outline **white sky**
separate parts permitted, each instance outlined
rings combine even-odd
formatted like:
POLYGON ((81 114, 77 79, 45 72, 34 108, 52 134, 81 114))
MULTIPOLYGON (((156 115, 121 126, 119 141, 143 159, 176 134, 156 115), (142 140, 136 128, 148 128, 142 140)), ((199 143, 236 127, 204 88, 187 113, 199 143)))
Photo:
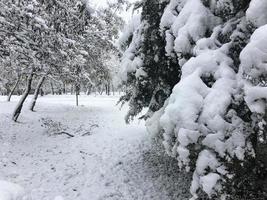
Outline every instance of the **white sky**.
MULTIPOLYGON (((91 5, 93 5, 94 8, 105 7, 107 4, 107 2, 113 2, 116 0, 88 0, 91 5)), ((130 11, 125 12, 121 13, 122 17, 124 18, 127 23, 131 17, 132 12, 130 11)), ((127 0, 130 2, 134 2, 138 0, 136 0, 127 0)))
POLYGON ((102 7, 105 6, 107 1, 111 1, 109 0, 87 0, 91 3, 95 5, 94 6, 98 7, 102 7))
MULTIPOLYGON (((98 6, 102 7, 100 6, 105 6, 106 4, 106 2, 113 2, 116 0, 88 0, 89 2, 94 4, 94 5, 98 6)), ((137 0, 128 0, 129 2, 133 2, 137 0)))

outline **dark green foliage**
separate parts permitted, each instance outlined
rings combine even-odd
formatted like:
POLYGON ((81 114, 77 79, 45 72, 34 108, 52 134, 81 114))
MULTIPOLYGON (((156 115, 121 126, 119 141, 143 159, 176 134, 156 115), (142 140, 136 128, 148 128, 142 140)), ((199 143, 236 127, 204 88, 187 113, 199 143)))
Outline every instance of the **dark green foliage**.
MULTIPOLYGON (((145 0, 142 5, 142 11, 141 20, 144 26, 141 32, 143 38, 140 50, 139 50, 138 54, 142 56, 143 60, 143 64, 142 69, 145 73, 145 75, 141 75, 136 78, 129 74, 128 83, 131 89, 121 100, 130 101, 130 110, 128 115, 126 118, 127 121, 141 112, 144 107, 149 107, 149 111, 155 112, 161 108, 166 100, 169 96, 173 87, 180 80, 180 67, 177 60, 166 56, 164 47, 167 45, 164 38, 160 31, 160 22, 166 3, 159 3, 158 1, 150 0, 145 0)), ((145 118, 150 116, 144 116, 145 118)))
MULTIPOLYGON (((204 150, 211 152, 219 163, 226 167, 227 172, 223 174, 209 166, 196 176, 202 177, 210 173, 217 173, 221 178, 217 183, 224 188, 209 195, 213 199, 229 193, 229 199, 266 199, 266 185, 267 164, 266 158, 267 152, 266 139, 267 126, 265 122, 267 115, 262 116, 258 113, 253 113, 246 100, 245 87, 241 85, 243 80, 250 81, 253 86, 266 87, 266 74, 254 80, 244 74, 240 74, 242 70, 240 54, 250 41, 251 36, 256 29, 247 18, 246 12, 251 0, 240 1, 236 0, 201 0, 205 7, 201 6, 195 10, 192 8, 191 18, 193 12, 202 11, 203 21, 199 22, 199 29, 206 28, 195 40, 190 34, 190 25, 198 27, 191 20, 184 19, 191 10, 185 6, 187 10, 179 17, 179 12, 183 11, 183 5, 178 1, 173 1, 167 9, 167 13, 164 17, 173 17, 173 21, 163 18, 163 28, 160 24, 167 3, 150 0, 144 0, 142 4, 141 26, 140 30, 142 37, 141 43, 138 47, 134 55, 142 59, 142 66, 138 66, 136 70, 144 71, 136 76, 136 71, 128 73, 126 96, 122 97, 122 101, 129 101, 130 110, 126 119, 128 121, 141 112, 143 108, 148 107, 148 112, 142 117, 147 119, 155 112, 162 108, 166 99, 171 95, 173 87, 178 83, 177 90, 174 90, 171 100, 166 102, 166 109, 156 113, 148 123, 148 130, 153 125, 151 132, 162 136, 168 153, 179 161, 183 160, 177 156, 178 146, 188 149, 191 170, 195 171, 200 152, 204 150), (188 95, 188 99, 198 93, 198 89, 192 79, 187 79, 191 67, 194 69, 198 68, 204 71, 199 78, 208 88, 207 93, 230 86, 232 90, 229 94, 229 101, 224 104, 222 111, 217 114, 224 122, 225 127, 218 131, 216 125, 220 126, 221 121, 212 121, 202 116, 204 106, 210 107, 211 101, 196 108, 198 117, 189 120, 191 124, 198 123, 199 127, 195 128, 203 135, 189 145, 185 142, 181 145, 184 135, 178 132, 182 129, 192 130, 185 122, 182 115, 186 115, 182 108, 187 100, 182 98, 186 90, 194 91, 188 95), (200 59, 202 55, 213 58, 222 70, 229 68, 233 77, 233 87, 224 82, 222 86, 218 87, 220 77, 205 65, 209 65, 200 59), (178 63, 185 63, 193 57, 200 58, 194 64, 183 65, 185 74, 179 83, 181 76, 181 67, 178 63), (167 47, 169 51, 173 51, 171 56, 167 56, 165 51, 166 43, 168 39, 173 39, 174 45, 173 49, 167 47), (210 52, 222 51, 225 55, 223 61, 217 60, 210 52), (189 49, 179 47, 184 44, 178 42, 179 34, 188 39, 186 44, 189 49), (240 155, 232 152, 237 148, 244 148, 244 154, 240 155), (213 141, 204 142, 208 134, 218 145, 212 147, 213 141), (220 143, 225 149, 222 155, 220 151, 220 143), (205 54, 196 50, 203 47, 205 54), (212 19, 204 18, 208 12, 212 19), (217 139, 215 134, 222 134, 221 138, 217 139), (243 135, 242 139, 235 138, 236 135, 243 135), (183 106, 176 104, 183 102, 183 106), (227 62, 226 66, 221 63, 227 62)), ((192 194, 200 195, 200 199, 207 199, 200 180, 199 186, 192 194)), ((188 110, 195 106, 189 100, 188 110)), ((225 94, 218 93, 212 97, 216 99, 216 95, 222 95, 222 99, 225 94)), ((221 106, 214 100, 215 105, 221 106)), ((206 94, 200 97, 206 98, 206 94)), ((130 36, 129 41, 134 39, 130 36)), ((212 65, 212 60, 208 60, 212 65)), ((192 116, 195 116, 194 110, 192 116)))

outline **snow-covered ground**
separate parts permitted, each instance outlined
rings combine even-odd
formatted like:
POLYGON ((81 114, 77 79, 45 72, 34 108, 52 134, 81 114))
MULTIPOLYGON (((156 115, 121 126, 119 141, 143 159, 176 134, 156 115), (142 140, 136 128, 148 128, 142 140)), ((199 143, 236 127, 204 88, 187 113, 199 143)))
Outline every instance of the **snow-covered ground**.
POLYGON ((125 125, 124 118, 127 107, 120 110, 116 103, 119 96, 81 96, 79 108, 75 106, 75 96, 66 95, 62 96, 46 96, 38 98, 36 112, 29 112, 27 102, 17 124, 11 120, 11 114, 19 97, 13 97, 12 102, 5 102, 6 97, 0 97, 0 179, 3 188, 8 186, 6 181, 18 184, 25 189, 26 199, 33 200, 149 200, 178 200, 189 199, 188 189, 190 181, 185 175, 178 172, 176 162, 163 155, 162 151, 156 146, 146 131, 143 122, 136 121, 129 125, 125 125), (75 136, 70 138, 66 133, 75 136))

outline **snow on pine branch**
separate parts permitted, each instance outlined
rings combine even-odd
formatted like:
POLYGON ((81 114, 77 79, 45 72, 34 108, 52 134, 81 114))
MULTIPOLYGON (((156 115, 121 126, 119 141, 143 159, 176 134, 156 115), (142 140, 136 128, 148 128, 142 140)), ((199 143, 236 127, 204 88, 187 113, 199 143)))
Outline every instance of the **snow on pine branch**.
MULTIPOLYGON (((124 52, 122 59, 123 80, 127 83, 132 92, 128 98, 131 104, 132 99, 136 98, 136 109, 140 111, 151 102, 157 100, 155 95, 149 99, 145 87, 138 91, 139 86, 146 82, 153 83, 153 78, 158 80, 157 84, 163 84, 162 80, 152 77, 153 73, 144 75, 145 79, 132 81, 131 80, 138 70, 147 67, 145 71, 156 71, 161 69, 155 65, 142 65, 141 59, 149 63, 154 63, 152 51, 142 51, 140 62, 135 62, 140 56, 139 48, 147 50, 148 49, 140 39, 147 40, 144 36, 146 32, 150 31, 151 27, 158 28, 165 43, 155 44, 155 49, 164 50, 166 57, 162 56, 157 61, 167 60, 164 73, 171 69, 170 60, 176 60, 176 66, 179 72, 175 78, 165 74, 172 81, 177 83, 173 88, 164 105, 147 120, 147 128, 152 134, 162 138, 167 154, 177 159, 179 168, 193 172, 191 188, 192 199, 197 199, 202 191, 213 200, 216 196, 223 197, 233 194, 240 180, 236 173, 241 170, 245 174, 252 170, 251 164, 252 160, 256 160, 258 149, 257 142, 267 140, 262 137, 266 131, 266 97, 267 42, 266 38, 267 8, 267 1, 261 0, 244 1, 224 0, 171 0, 151 3, 156 6, 164 6, 164 11, 157 26, 150 24, 141 17, 141 24, 147 24, 141 28, 136 28, 138 35, 133 34, 128 47, 124 52), (138 103, 138 97, 147 98, 145 103, 138 103)), ((152 14, 144 3, 142 16, 152 14)), ((241 178, 249 182, 254 174, 241 178)), ((253 171, 257 171, 259 165, 254 165, 253 171)), ((125 35, 131 36, 128 29, 125 35)), ((154 84, 154 88, 159 86, 154 84)), ((134 109, 133 105, 130 110, 134 109)))
POLYGON ((266 35, 267 29, 267 25, 265 25, 260 27, 255 31, 251 37, 250 42, 243 50, 240 55, 241 63, 239 74, 241 78, 241 81, 244 76, 244 81, 245 99, 251 111, 258 113, 265 114, 266 110, 267 91, 266 82, 262 82, 261 79, 262 76, 266 77, 267 69, 267 40, 266 35), (247 75, 249 77, 247 81, 246 79, 247 75), (255 84, 255 80, 257 81, 255 84))
POLYGON ((128 73, 133 73, 137 72, 137 70, 141 68, 142 64, 142 60, 139 55, 138 57, 137 54, 139 47, 140 49, 140 45, 142 38, 141 34, 142 26, 143 26, 140 21, 140 15, 135 15, 132 19, 131 23, 127 26, 124 33, 120 36, 119 43, 121 47, 121 49, 126 48, 122 57, 121 65, 122 71, 121 69, 120 74, 122 81, 126 81, 128 73))

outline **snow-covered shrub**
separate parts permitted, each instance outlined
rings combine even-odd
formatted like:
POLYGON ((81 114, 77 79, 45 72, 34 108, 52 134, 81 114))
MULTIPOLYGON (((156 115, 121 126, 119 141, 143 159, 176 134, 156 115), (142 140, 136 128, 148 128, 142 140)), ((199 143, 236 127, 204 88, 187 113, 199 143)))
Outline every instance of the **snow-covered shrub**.
POLYGON ((61 122, 55 121, 49 118, 41 118, 40 122, 43 124, 41 126, 45 128, 46 130, 47 128, 47 131, 51 133, 58 132, 65 130, 66 130, 66 127, 64 126, 63 125, 61 122))
MULTIPOLYGON (((178 67, 181 71, 181 75, 176 77, 177 84, 173 88, 170 96, 166 93, 168 100, 158 108, 147 122, 148 131, 154 134, 163 136, 163 143, 167 153, 178 160, 178 167, 193 172, 191 189, 192 199, 197 199, 200 193, 204 192, 209 198, 222 197, 232 199, 242 198, 247 195, 252 199, 261 195, 262 186, 257 185, 257 179, 266 180, 266 163, 259 155, 266 150, 266 88, 267 51, 266 47, 267 1, 263 0, 246 0, 242 1, 234 0, 171 0, 161 2, 165 7, 159 27, 161 36, 165 38, 165 44, 157 47, 165 50, 165 56, 159 58, 162 64, 166 59, 175 59, 178 67), (250 195, 245 194, 245 189, 250 195)), ((141 95, 146 96, 148 87, 138 91, 141 95)), ((151 56, 151 51, 142 53, 143 59, 151 56)), ((156 79, 151 74, 146 73, 146 80, 156 79)), ((140 108, 149 105, 141 104, 140 108)), ((165 65, 166 71, 169 66, 165 65)))

